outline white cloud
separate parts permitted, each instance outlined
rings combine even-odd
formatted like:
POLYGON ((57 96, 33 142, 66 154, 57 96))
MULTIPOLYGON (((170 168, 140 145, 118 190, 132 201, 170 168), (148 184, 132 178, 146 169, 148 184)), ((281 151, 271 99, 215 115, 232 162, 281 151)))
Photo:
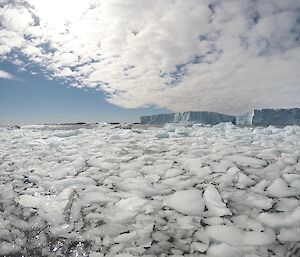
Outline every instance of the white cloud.
POLYGON ((207 110, 231 113, 242 113, 253 108, 268 107, 283 107, 300 106, 300 74, 298 70, 300 66, 300 2, 295 0, 286 1, 278 0, 269 1, 235 0, 224 1, 214 0, 166 0, 162 1, 134 0, 55 0, 51 1, 25 0, 9 4, 0 10, 0 59, 9 56, 13 51, 27 56, 31 62, 35 62, 45 67, 53 77, 73 79, 72 86, 99 88, 105 92, 110 102, 128 108, 153 105, 169 108, 176 111, 193 110, 207 110))
POLYGON ((0 71, 0 79, 6 79, 11 80, 16 79, 15 76, 5 71, 1 70, 0 71))
POLYGON ((23 7, 19 8, 20 7, 12 8, 8 7, 4 7, 1 11, 1 22, 4 27, 8 29, 8 30, 21 32, 25 30, 29 25, 33 23, 33 19, 29 11, 23 7))

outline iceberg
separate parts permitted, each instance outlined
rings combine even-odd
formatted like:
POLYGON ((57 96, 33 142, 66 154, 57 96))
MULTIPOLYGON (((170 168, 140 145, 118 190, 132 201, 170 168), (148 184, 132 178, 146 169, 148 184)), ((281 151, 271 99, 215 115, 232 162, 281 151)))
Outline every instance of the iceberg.
POLYGON ((215 125, 219 123, 226 122, 232 122, 234 125, 236 121, 236 116, 227 115, 214 112, 205 112, 207 111, 195 112, 189 111, 187 112, 171 113, 167 114, 163 114, 148 116, 142 116, 141 119, 141 123, 144 124, 148 124, 161 125, 167 123, 175 123, 190 124, 194 124, 198 123, 205 124, 215 125))
POLYGON ((221 123, 230 122, 237 125, 248 126, 267 126, 272 125, 277 126, 296 125, 300 125, 300 108, 292 108, 290 109, 256 109, 252 111, 245 114, 236 116, 223 114, 214 112, 198 111, 190 111, 184 112, 163 114, 148 116, 142 116, 140 119, 142 124, 153 125, 162 125, 168 123, 194 124, 206 124, 215 125, 221 123))
POLYGON ((257 109, 244 115, 238 116, 236 118, 236 124, 239 125, 245 125, 266 126, 273 125, 277 126, 294 125, 300 125, 300 108, 293 108, 289 109, 257 109))

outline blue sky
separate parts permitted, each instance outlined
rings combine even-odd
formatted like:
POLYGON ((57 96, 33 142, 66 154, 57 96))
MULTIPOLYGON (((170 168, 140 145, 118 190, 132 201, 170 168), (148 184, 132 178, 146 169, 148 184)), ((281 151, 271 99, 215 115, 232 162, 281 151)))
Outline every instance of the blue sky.
POLYGON ((101 121, 120 122, 138 122, 141 115, 155 114, 169 111, 165 109, 155 108, 144 108, 126 109, 108 103, 102 93, 93 89, 85 88, 76 88, 61 84, 60 80, 48 80, 37 66, 30 69, 38 74, 33 75, 30 71, 18 71, 17 66, 7 62, 0 62, 0 69, 14 75, 18 79, 6 79, 0 78, 0 124, 27 124, 50 123, 79 122, 80 121, 92 123, 101 121))
POLYGON ((33 0, 1 0, 0 5, 0 122, 46 122, 91 121, 107 120, 112 121, 137 121, 140 115, 162 113, 169 111, 179 112, 188 111, 209 111, 235 115, 243 114, 254 109, 267 108, 285 108, 300 107, 300 0, 284 0, 232 0, 228 1, 212 0, 150 0, 53 0, 49 1, 33 0), (145 106, 154 106, 158 108, 142 108, 145 106))

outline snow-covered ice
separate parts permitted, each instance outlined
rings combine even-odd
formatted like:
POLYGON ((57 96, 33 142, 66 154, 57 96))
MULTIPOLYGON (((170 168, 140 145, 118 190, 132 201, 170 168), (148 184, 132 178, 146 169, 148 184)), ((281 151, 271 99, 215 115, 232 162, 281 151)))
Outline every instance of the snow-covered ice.
POLYGON ((167 124, 162 127, 134 128, 104 124, 90 127, 54 126, 24 126, 20 129, 0 128, 0 256, 88 256, 92 257, 109 256, 190 256, 229 257, 286 256, 289 244, 300 241, 300 126, 241 128, 228 123, 211 126, 167 124))

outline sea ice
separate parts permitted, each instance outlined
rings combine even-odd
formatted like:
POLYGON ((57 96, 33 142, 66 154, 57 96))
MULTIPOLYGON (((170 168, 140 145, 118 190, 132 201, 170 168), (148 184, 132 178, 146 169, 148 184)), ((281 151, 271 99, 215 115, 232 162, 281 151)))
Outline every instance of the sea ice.
POLYGON ((231 156, 227 156, 226 159, 232 161, 237 164, 243 166, 248 167, 259 168, 263 167, 267 165, 267 162, 263 160, 256 158, 247 156, 239 155, 229 155, 231 156))
POLYGON ((191 189, 189 190, 184 190, 178 191, 174 193, 166 198, 166 205, 171 208, 182 213, 189 215, 197 216, 201 216, 203 214, 204 208, 204 202, 203 200, 201 191, 196 189, 191 189))
POLYGON ((222 244, 215 244, 211 245, 207 251, 208 256, 215 257, 240 257, 242 256, 241 252, 237 249, 224 243, 220 243, 222 244))
POLYGON ((287 183, 282 179, 281 178, 277 178, 267 189, 267 191, 269 195, 277 197, 288 197, 295 196, 299 195, 299 191, 298 193, 294 188, 288 187, 287 183))
POLYGON ((289 213, 261 213, 257 218, 260 222, 273 228, 289 227, 298 226, 298 225, 300 221, 300 207, 297 207, 293 212, 289 213))
POLYGON ((217 190, 213 185, 209 185, 204 192, 203 196, 205 204, 206 208, 207 206, 208 211, 207 215, 210 216, 219 216, 230 215, 232 214, 230 210, 226 207, 226 205, 222 200, 222 199, 217 190))
POLYGON ((286 256, 290 242, 299 242, 300 215, 299 188, 300 126, 276 127, 240 127, 229 124, 220 124, 216 126, 199 126, 187 127, 177 124, 167 125, 162 128, 136 128, 126 125, 99 124, 93 127, 76 128, 74 133, 71 126, 24 126, 20 129, 0 129, 0 255, 13 256, 30 256, 36 254, 40 256, 71 256, 89 254, 96 257, 107 256, 179 256, 183 257, 206 256, 254 257, 265 256, 286 256), (168 136, 158 140, 154 135, 167 132, 168 136))
POLYGON ((234 246, 255 245, 257 246, 262 245, 268 245, 274 243, 276 238, 274 233, 259 232, 253 231, 245 231, 233 226, 223 225, 212 225, 214 226, 209 226, 206 230, 210 239, 217 242, 224 243, 234 246))

